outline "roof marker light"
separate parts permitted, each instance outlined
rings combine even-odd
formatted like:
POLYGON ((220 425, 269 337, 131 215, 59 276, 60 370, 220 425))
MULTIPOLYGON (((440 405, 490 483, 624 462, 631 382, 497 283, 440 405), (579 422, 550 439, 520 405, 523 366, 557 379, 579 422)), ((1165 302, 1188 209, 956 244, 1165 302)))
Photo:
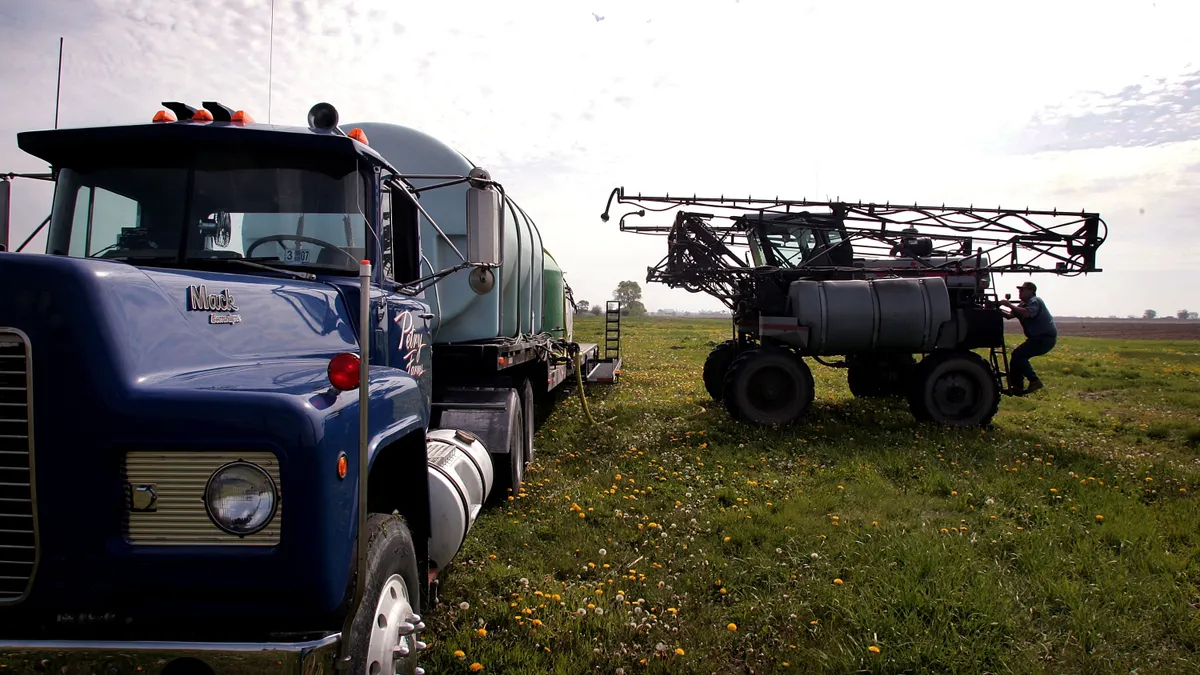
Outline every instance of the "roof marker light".
POLYGON ((354 128, 347 134, 349 138, 359 142, 364 145, 369 145, 367 136, 363 130, 358 127, 354 128))
POLYGON ((213 117, 212 113, 205 109, 198 109, 193 115, 191 119, 194 121, 209 122, 213 121, 213 117))
POLYGON ((171 111, 165 110, 160 110, 153 116, 152 123, 177 122, 177 117, 171 111))
POLYGON ((254 123, 254 119, 249 114, 241 110, 237 110, 232 116, 231 120, 233 123, 246 124, 250 124, 254 123))

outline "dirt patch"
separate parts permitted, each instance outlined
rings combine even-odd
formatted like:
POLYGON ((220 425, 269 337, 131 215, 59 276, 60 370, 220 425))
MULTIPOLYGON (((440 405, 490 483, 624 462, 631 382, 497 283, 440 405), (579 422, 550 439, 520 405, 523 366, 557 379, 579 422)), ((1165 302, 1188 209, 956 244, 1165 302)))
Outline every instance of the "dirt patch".
MULTIPOLYGON (((1058 328, 1060 336, 1073 337, 1090 337, 1116 339, 1188 340, 1200 340, 1200 320, 1154 319, 1094 319, 1056 318, 1055 322, 1058 328)), ((1005 324, 1007 334, 1021 334, 1020 324, 1013 320, 1005 324)))

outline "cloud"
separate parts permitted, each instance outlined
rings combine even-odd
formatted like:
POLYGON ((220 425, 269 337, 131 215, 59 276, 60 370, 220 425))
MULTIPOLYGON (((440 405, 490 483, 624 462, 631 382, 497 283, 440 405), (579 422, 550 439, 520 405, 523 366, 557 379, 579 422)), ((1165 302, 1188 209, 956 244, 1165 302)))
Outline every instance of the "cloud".
MULTIPOLYGON (((1200 6, 1193 2, 1100 6, 1087 2, 1011 3, 1000 11, 952 2, 925 11, 902 3, 708 2, 700 12, 687 0, 606 0, 602 7, 548 0, 521 2, 394 3, 389 0, 276 0, 272 43, 270 2, 251 0, 165 3, 160 0, 39 0, 0 3, 0 41, 8 52, 0 90, 22 105, 8 107, 0 121, 0 171, 37 171, 45 166, 15 148, 17 131, 52 126, 59 35, 65 36, 61 119, 64 127, 147 122, 163 100, 217 100, 273 123, 302 124, 313 102, 332 101, 345 119, 403 123, 439 138, 490 170, 537 223, 580 298, 602 302, 621 279, 641 279, 666 251, 664 239, 622 233, 597 218, 611 189, 618 185, 648 193, 721 193, 902 201, 1088 206, 1108 217, 1114 233, 1102 253, 1107 263, 1135 270, 1162 263, 1187 270, 1200 236, 1188 229, 1198 204, 1196 114, 1193 26, 1200 20, 1200 6)), ((25 237, 49 209, 49 186, 24 183, 13 188, 14 237, 25 237)), ((691 309, 719 306, 710 298, 643 284, 647 305, 691 309)))
POLYGON ((1067 103, 1050 106, 1033 117, 1021 143, 1025 151, 1075 150, 1111 147, 1147 147, 1200 139, 1200 69, 1171 78, 1159 77, 1144 83, 1131 84, 1111 93, 1093 91, 1085 92, 1067 103))

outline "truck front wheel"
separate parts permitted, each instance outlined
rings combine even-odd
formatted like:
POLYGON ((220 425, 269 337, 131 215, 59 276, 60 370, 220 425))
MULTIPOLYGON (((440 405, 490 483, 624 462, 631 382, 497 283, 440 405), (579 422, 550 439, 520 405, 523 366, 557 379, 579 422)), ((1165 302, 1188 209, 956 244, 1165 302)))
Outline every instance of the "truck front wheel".
POLYGON ((420 601, 416 555, 410 530, 403 519, 397 515, 374 513, 368 515, 367 528, 369 533, 364 596, 351 625, 350 637, 351 673, 358 675, 369 673, 400 673, 414 675, 421 672, 417 665, 418 654, 427 647, 419 638, 424 626, 419 615, 420 601))

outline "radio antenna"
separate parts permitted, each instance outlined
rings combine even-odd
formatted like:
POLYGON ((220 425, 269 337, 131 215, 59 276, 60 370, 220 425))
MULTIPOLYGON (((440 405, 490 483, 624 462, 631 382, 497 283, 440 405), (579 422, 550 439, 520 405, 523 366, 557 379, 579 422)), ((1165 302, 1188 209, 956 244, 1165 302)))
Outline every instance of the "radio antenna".
POLYGON ((64 38, 60 36, 60 42, 57 77, 56 92, 55 117, 54 128, 57 129, 59 125, 59 112, 61 88, 61 80, 64 38))
POLYGON ((268 104, 267 123, 271 124, 272 102, 273 64, 273 33, 275 0, 271 0, 270 7, 269 51, 268 99, 268 104))

